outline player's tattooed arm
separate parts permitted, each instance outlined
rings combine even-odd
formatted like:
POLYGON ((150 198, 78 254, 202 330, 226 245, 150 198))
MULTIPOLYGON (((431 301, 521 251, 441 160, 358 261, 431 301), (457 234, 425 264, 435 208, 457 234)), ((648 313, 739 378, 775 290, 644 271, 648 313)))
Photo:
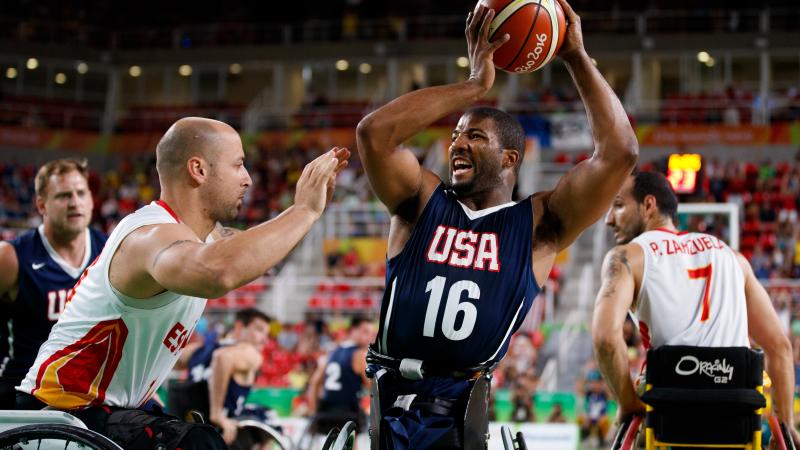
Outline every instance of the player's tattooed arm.
POLYGON ((602 284, 600 292, 600 297, 612 299, 617 295, 617 286, 622 276, 632 276, 633 273, 629 264, 627 250, 623 247, 616 247, 608 253, 603 266, 602 279, 602 284))
POLYGON ((164 253, 169 250, 176 246, 192 242, 197 242, 192 240, 176 240, 160 250, 156 255, 153 260, 152 266, 155 267, 158 265, 159 260, 164 253))
POLYGON ((222 239, 233 236, 241 232, 242 230, 237 229, 229 227, 226 227, 219 223, 218 222, 212 233, 213 239, 222 239))
POLYGON ((635 283, 629 255, 631 249, 626 246, 620 246, 609 251, 604 261, 602 271, 602 284, 596 300, 592 324, 592 339, 598 365, 620 405, 621 418, 630 413, 643 411, 644 408, 635 391, 628 369, 627 348, 623 338, 623 327, 627 312, 633 302, 635 283))

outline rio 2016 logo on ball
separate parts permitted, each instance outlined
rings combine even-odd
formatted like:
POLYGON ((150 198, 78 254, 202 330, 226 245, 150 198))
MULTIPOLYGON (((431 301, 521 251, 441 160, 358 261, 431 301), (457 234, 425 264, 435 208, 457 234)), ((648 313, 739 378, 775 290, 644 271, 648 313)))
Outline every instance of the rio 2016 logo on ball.
POLYGON ((506 33, 510 34, 510 40, 496 51, 493 58, 496 67, 508 72, 517 73, 533 72, 541 68, 555 56, 563 42, 566 25, 564 12, 556 0, 481 0, 483 4, 495 11, 495 16, 489 28, 489 40, 506 33))

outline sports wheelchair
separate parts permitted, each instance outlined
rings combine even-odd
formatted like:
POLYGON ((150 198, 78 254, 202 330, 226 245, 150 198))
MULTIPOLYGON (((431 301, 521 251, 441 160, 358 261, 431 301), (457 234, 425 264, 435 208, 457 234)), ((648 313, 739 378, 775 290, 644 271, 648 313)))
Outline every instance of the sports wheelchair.
MULTIPOLYGON (((207 381, 189 382, 171 381, 168 386, 168 404, 173 414, 188 422, 203 423, 209 415, 209 394, 207 381)), ((236 440, 228 447, 232 450, 240 450, 249 449, 258 444, 262 447, 278 450, 287 450, 292 448, 291 441, 277 429, 259 418, 242 417, 238 419, 238 431, 236 440)))
POLYGON ((42 449, 49 448, 107 450, 121 450, 120 446, 104 436, 88 429, 81 420, 65 412, 50 410, 32 411, 2 410, 0 414, 0 449, 42 449))
MULTIPOLYGON (((763 379, 764 357, 762 352, 745 347, 716 347, 662 346, 648 351, 644 393, 641 399, 646 405, 646 415, 626 417, 620 425, 612 445, 613 450, 628 450, 638 448, 642 427, 644 431, 644 447, 649 450, 661 448, 742 448, 750 450, 760 450, 762 446, 761 415, 766 404, 763 394, 763 379)), ((794 449, 790 435, 777 428, 772 431, 778 441, 789 444, 788 449, 794 449)))
MULTIPOLYGON (((367 356, 368 374, 372 379, 370 391, 370 412, 369 429, 371 450, 386 450, 385 445, 381 438, 382 434, 388 432, 384 417, 387 410, 401 408, 406 411, 413 409, 459 419, 455 421, 454 427, 429 448, 434 449, 445 449, 484 450, 488 447, 489 433, 488 409, 490 397, 491 374, 494 366, 485 366, 470 368, 460 371, 444 371, 434 366, 430 366, 420 360, 408 359, 396 359, 379 353, 370 346, 367 356), (460 399, 432 397, 421 398, 415 394, 398 396, 396 392, 385 392, 380 388, 382 376, 415 381, 421 380, 426 376, 442 376, 470 383, 465 394, 460 399)), ((520 433, 513 437, 508 428, 503 426, 501 435, 506 450, 526 450, 525 442, 520 433)))
POLYGON ((334 428, 329 431, 321 450, 352 450, 356 436, 356 423, 352 421, 348 421, 342 428, 343 429, 334 428))

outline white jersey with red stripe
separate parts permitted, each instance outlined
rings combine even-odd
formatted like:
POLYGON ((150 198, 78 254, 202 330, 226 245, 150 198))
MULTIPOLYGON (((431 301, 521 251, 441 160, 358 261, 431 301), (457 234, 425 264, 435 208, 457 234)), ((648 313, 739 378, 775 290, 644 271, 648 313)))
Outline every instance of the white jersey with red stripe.
POLYGON ((123 239, 133 231, 144 226, 165 223, 179 223, 178 219, 164 202, 158 201, 143 207, 123 219, 110 236, 102 252, 83 274, 71 292, 64 311, 52 330, 47 341, 41 346, 35 362, 17 389, 31 394, 48 405, 61 409, 75 409, 98 405, 105 405, 134 408, 146 402, 167 377, 197 323, 207 300, 166 291, 148 299, 135 299, 122 294, 112 286, 109 280, 109 269, 111 260, 123 239))
POLYGON ((639 295, 635 306, 642 338, 646 348, 664 345, 681 345, 719 347, 724 346, 749 346, 746 304, 744 286, 744 276, 736 254, 728 245, 711 235, 700 233, 675 232, 663 229, 656 229, 642 234, 632 241, 642 247, 644 255, 644 265, 639 295))

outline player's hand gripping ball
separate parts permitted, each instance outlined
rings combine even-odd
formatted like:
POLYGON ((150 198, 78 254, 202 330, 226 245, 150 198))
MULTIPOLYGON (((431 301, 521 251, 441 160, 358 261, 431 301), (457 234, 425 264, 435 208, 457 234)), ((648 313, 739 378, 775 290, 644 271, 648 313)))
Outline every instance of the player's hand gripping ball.
POLYGON ((495 52, 493 58, 496 67, 511 73, 526 73, 538 70, 554 58, 563 42, 566 29, 565 15, 557 0, 480 0, 483 4, 496 11, 489 30, 489 41, 506 33, 510 34, 510 40, 495 52))

